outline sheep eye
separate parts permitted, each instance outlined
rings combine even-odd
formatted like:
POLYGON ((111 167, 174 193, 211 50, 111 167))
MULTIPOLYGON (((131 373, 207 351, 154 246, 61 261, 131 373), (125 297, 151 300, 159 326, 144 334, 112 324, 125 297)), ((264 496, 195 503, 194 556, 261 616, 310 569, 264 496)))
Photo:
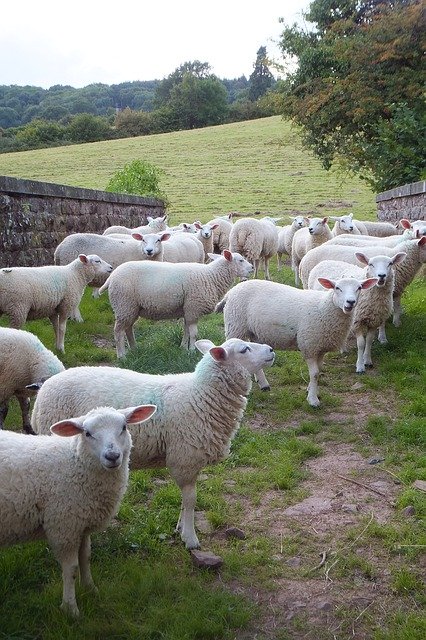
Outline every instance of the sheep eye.
POLYGON ((89 438, 93 437, 91 433, 88 431, 86 431, 85 434, 87 438, 89 438))
POLYGON ((122 428, 122 432, 125 432, 127 430, 127 426, 125 423, 122 428))
POLYGON ((341 292, 342 291, 341 288, 336 286, 335 288, 336 290, 341 292))
POLYGON ((241 353, 246 353, 247 351, 251 351, 251 348, 249 346, 245 346, 241 351, 241 353))

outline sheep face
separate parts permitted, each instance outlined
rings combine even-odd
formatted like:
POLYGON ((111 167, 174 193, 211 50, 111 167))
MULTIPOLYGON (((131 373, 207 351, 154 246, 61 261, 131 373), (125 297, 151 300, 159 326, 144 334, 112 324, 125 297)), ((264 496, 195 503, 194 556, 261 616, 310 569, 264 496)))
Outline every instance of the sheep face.
POLYGON ((93 268, 96 275, 107 274, 112 272, 113 268, 110 264, 105 261, 95 254, 88 255, 80 254, 79 257, 80 261, 85 265, 91 266, 93 268))
POLYGON ((224 258, 231 262, 235 265, 236 269, 236 276, 242 278, 246 278, 252 273, 254 269, 252 264, 245 259, 241 254, 236 252, 232 253, 226 249, 223 253, 224 258))
POLYGON ((194 223, 195 228, 200 232, 201 237, 205 238, 206 239, 210 238, 212 235, 213 230, 220 226, 216 223, 211 224, 209 223, 203 225, 199 222, 198 221, 194 223))
POLYGON ((127 430, 127 424, 143 422, 149 418, 156 410, 156 405, 141 405, 141 406, 118 410, 109 407, 102 409, 94 409, 84 416, 76 418, 63 420, 52 425, 50 429, 52 433, 65 437, 80 435, 81 439, 80 445, 88 454, 98 461, 105 469, 116 469, 120 467, 124 459, 128 459, 131 446, 131 437, 127 430))
POLYGON ((145 234, 133 233, 132 238, 141 242, 141 247, 142 253, 148 257, 148 258, 152 258, 157 255, 161 253, 162 247, 161 243, 169 239, 172 236, 168 233, 155 233, 145 234))
POLYGON ((310 234, 313 235, 317 235, 323 233, 324 226, 326 225, 328 221, 328 220, 327 216, 322 219, 318 218, 314 218, 309 220, 309 225, 308 229, 310 234))
POLYGON ((368 277, 376 278, 378 279, 377 286, 382 287, 385 285, 395 265, 400 264, 405 258, 407 254, 402 252, 397 254, 392 257, 384 256, 379 255, 369 259, 365 254, 356 252, 355 256, 360 262, 368 267, 367 272, 368 277))
POLYGON ((331 220, 333 220, 337 222, 340 229, 346 233, 353 233, 354 229, 353 220, 353 214, 349 214, 347 215, 343 215, 339 217, 331 217, 331 220))
POLYGON ((208 352, 214 360, 226 366, 228 365, 239 364, 251 374, 255 373, 266 366, 271 366, 275 358, 275 353, 270 345, 253 342, 248 342, 235 338, 231 338, 226 341, 220 346, 215 346, 210 340, 198 340, 194 345, 204 354, 208 352))
POLYGON ((182 231, 188 233, 196 233, 197 231, 196 225, 193 223, 182 223, 182 231))
POLYGON ((318 278, 319 283, 325 288, 334 290, 333 297, 333 303, 346 314, 351 314, 358 300, 361 290, 366 290, 377 284, 378 280, 377 278, 370 278, 363 281, 359 281, 354 278, 344 278, 337 281, 333 281, 326 278, 318 278))
POLYGON ((305 217, 301 216, 294 216, 296 217, 292 217, 293 222, 293 226, 297 229, 299 229, 305 226, 307 218, 306 220, 305 217))

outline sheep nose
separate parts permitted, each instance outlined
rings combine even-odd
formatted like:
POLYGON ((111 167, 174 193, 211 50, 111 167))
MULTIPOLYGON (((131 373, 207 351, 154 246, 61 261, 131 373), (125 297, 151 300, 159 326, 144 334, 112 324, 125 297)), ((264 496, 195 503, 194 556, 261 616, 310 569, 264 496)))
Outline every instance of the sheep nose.
POLYGON ((152 255, 153 251, 152 249, 146 249, 147 256, 148 255, 152 255))
POLYGON ((349 228, 350 231, 353 231, 353 228, 355 227, 351 226, 349 228))
POLYGON ((352 307, 355 305, 356 301, 352 299, 348 299, 346 302, 346 305, 352 307))
POLYGON ((315 231, 311 228, 309 228, 309 233, 312 234, 313 234, 313 231, 315 231))
POLYGON ((111 462, 116 462, 120 457, 120 453, 118 452, 113 451, 109 451, 105 453, 105 459, 106 459, 111 462))

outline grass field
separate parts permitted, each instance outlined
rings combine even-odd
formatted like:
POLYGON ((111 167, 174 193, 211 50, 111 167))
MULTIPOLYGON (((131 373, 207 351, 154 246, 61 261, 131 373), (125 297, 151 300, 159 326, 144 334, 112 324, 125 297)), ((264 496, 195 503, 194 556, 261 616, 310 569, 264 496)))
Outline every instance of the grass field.
MULTIPOLYGON (((374 344, 375 368, 363 376, 355 376, 355 352, 328 354, 320 383, 321 408, 312 410, 306 403, 307 369, 299 353, 279 352, 274 366, 267 372, 272 391, 263 394, 254 384, 243 423, 226 462, 205 469, 198 483, 197 518, 202 548, 221 555, 225 563, 217 574, 194 569, 188 553, 173 535, 181 498, 166 470, 134 472, 117 519, 105 532, 93 536, 92 567, 99 594, 76 592, 82 616, 77 622, 67 619, 59 610, 61 591, 60 569, 44 541, 0 550, 0 638, 27 640, 146 640, 422 640, 426 635, 424 605, 425 494, 413 484, 426 478, 425 380, 424 353, 426 287, 418 276, 402 299, 405 310, 401 328, 388 327, 388 345, 374 344), (243 529, 245 540, 226 538, 225 531, 230 525, 243 529)), ((358 217, 374 219, 374 196, 362 183, 323 172, 309 153, 301 149, 295 132, 278 118, 188 132, 0 156, 0 173, 79 186, 103 188, 112 172, 137 156, 152 161, 166 171, 163 188, 171 199, 173 220, 202 218, 232 210, 281 213, 293 210, 334 212, 353 210, 358 217)), ((192 370, 199 357, 180 350, 181 326, 179 322, 137 322, 138 349, 117 363, 112 336, 113 315, 106 294, 94 301, 87 290, 81 307, 85 323, 68 323, 63 361, 66 366, 99 363, 158 373, 192 370)), ((199 323, 199 337, 223 342, 222 314, 211 314, 199 323)), ((48 321, 33 321, 25 325, 53 349, 53 331, 48 321)), ((278 272, 273 264, 272 279, 292 285, 290 268, 278 272)), ((14 405, 5 425, 11 429, 19 428, 19 412, 14 405)))

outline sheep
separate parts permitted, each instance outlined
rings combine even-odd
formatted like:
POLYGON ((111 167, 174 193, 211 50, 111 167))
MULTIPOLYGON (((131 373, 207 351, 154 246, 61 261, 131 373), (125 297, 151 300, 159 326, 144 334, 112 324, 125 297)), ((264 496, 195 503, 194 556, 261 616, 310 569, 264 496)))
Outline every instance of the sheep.
MULTIPOLYGON (((349 332, 352 321, 352 312, 357 302, 360 291, 372 287, 377 281, 376 277, 360 281, 353 278, 340 279, 335 282, 323 277, 320 282, 329 292, 301 290, 291 286, 276 283, 253 280, 240 283, 231 289, 216 307, 217 312, 224 311, 225 336, 229 338, 252 339, 258 341, 266 340, 274 349, 299 350, 307 363, 310 378, 307 400, 312 407, 319 407, 318 390, 318 377, 324 355, 328 352, 337 350, 342 347, 349 332)), ((259 387, 263 390, 269 390, 270 386, 262 370, 255 372, 259 387)))
POLYGON ((282 257, 284 253, 291 257, 291 250, 293 237, 296 232, 310 222, 309 218, 299 215, 291 218, 293 222, 289 225, 285 225, 278 230, 277 266, 279 271, 282 267, 282 257))
POLYGON ((213 229, 213 249, 214 253, 221 254, 225 250, 229 249, 229 238, 231 230, 233 225, 232 220, 232 214, 229 214, 222 217, 219 216, 209 221, 209 225, 219 225, 213 229))
POLYGON ((364 269, 341 261, 327 260, 321 262, 313 268, 310 274, 308 283, 309 289, 319 289, 319 278, 353 277, 358 279, 373 278, 378 278, 377 286, 371 288, 360 297, 355 309, 351 331, 356 337, 358 352, 356 367, 356 373, 365 373, 365 367, 372 367, 371 347, 378 328, 388 319, 392 312, 393 306, 394 274, 393 267, 403 261, 406 257, 406 253, 398 253, 391 257, 380 255, 369 258, 360 252, 356 252, 355 256, 359 262, 366 265, 364 269))
POLYGON ((395 247, 402 242, 415 238, 415 231, 409 228, 404 230, 403 234, 382 237, 346 234, 338 235, 325 243, 328 245, 343 245, 356 247, 372 245, 379 246, 395 247))
POLYGON ((59 374, 45 383, 37 396, 32 416, 34 428, 39 433, 46 433, 48 425, 71 413, 81 414, 103 402, 112 402, 117 408, 140 401, 157 404, 157 413, 151 422, 142 428, 132 427, 133 448, 130 463, 131 469, 166 467, 182 493, 182 508, 177 527, 183 541, 188 549, 200 547, 194 526, 194 511, 196 499, 196 479, 204 466, 219 462, 228 456, 232 437, 237 431, 244 412, 251 387, 251 374, 261 367, 272 365, 275 355, 270 346, 236 340, 228 340, 218 347, 208 340, 198 340, 194 345, 204 355, 192 373, 152 375, 114 367, 78 367, 59 374))
POLYGON ((181 263, 185 262, 204 263, 205 258, 203 245, 199 239, 194 234, 185 232, 171 234, 169 239, 163 246, 163 262, 181 263))
POLYGON ((79 613, 75 595, 75 579, 79 569, 81 582, 86 587, 95 589, 90 568, 90 534, 105 528, 116 513, 127 486, 131 437, 126 425, 145 421, 154 413, 156 406, 148 405, 117 410, 110 407, 92 408, 79 417, 62 419, 51 425, 50 430, 54 435, 42 435, 35 437, 4 431, 0 438, 0 455, 2 462, 0 466, 0 545, 5 546, 45 537, 62 568, 63 586, 62 610, 76 617, 79 613))
POLYGON ((254 268, 254 277, 257 278, 261 261, 263 259, 265 278, 270 281, 269 264, 269 260, 276 255, 278 246, 278 231, 275 222, 270 218, 264 218, 259 220, 247 218, 243 218, 236 221, 231 230, 229 238, 229 247, 232 252, 239 252, 253 264, 254 268))
POLYGON ((54 328, 56 348, 64 353, 64 341, 66 329, 67 319, 78 307, 86 286, 99 274, 110 274, 113 267, 96 255, 90 255, 80 254, 75 260, 64 266, 51 265, 38 267, 17 267, 0 269, 0 315, 3 313, 8 316, 11 327, 19 329, 29 319, 49 318, 54 328))
POLYGON ((424 220, 417 220, 411 222, 410 225, 414 232, 419 232, 417 235, 422 236, 426 235, 426 221, 424 220))
POLYGON ((182 232, 195 234, 197 233, 197 229, 195 225, 195 223, 189 223, 183 222, 178 225, 171 228, 172 232, 182 232))
POLYGON ((299 287, 299 265, 302 259, 307 252, 329 240, 332 236, 327 223, 328 217, 321 218, 313 218, 309 220, 309 227, 297 230, 293 236, 291 253, 292 267, 295 279, 295 285, 299 287))
POLYGON ((167 215, 163 216, 154 218, 150 216, 147 216, 147 223, 148 224, 133 228, 130 228, 123 226, 118 225, 109 227, 103 232, 103 235, 118 234, 124 234, 131 235, 134 233, 138 233, 142 234, 147 233, 157 233, 166 230, 167 226, 167 215))
POLYGON ((212 253, 214 248, 213 241, 213 231, 220 226, 218 223, 211 223, 201 224, 198 220, 194 224, 197 231, 197 237, 203 245, 204 253, 204 261, 207 262, 209 261, 209 253, 212 253))
MULTIPOLYGON (((394 326, 400 326, 401 306, 401 297, 406 288, 411 282, 421 267, 426 261, 426 236, 412 240, 407 240, 397 245, 398 250, 407 254, 403 263, 395 266, 395 282, 393 296, 394 303, 393 322, 394 326)), ((300 274, 304 287, 308 286, 309 275, 314 266, 323 260, 332 259, 356 264, 353 246, 323 245, 312 250, 302 260, 300 266, 300 274)), ((395 249, 374 244, 373 246, 367 245, 360 247, 365 255, 369 258, 379 254, 393 256, 395 249)), ((380 327, 378 340, 382 343, 387 342, 384 324, 380 327)))
POLYGON ((338 216, 330 216, 329 219, 335 221, 334 226, 331 231, 332 236, 335 237, 341 234, 349 234, 360 235, 360 231, 353 221, 353 213, 336 217, 338 216))
POLYGON ((223 255, 209 254, 212 262, 208 264, 186 263, 177 264, 141 262, 129 262, 118 267, 100 290, 100 294, 108 287, 110 302, 115 314, 114 334, 118 358, 123 357, 125 353, 125 335, 131 349, 136 345, 133 326, 139 316, 156 320, 184 317, 184 331, 181 346, 190 350, 194 349, 197 332, 197 323, 202 316, 213 311, 216 304, 232 284, 236 277, 246 277, 252 272, 252 266, 240 254, 224 251, 223 255))
POLYGON ((362 224, 366 227, 367 232, 369 236, 382 237, 390 236, 399 234, 398 228, 393 224, 387 222, 373 221, 368 221, 364 220, 362 224))
POLYGON ((29 417, 30 400, 31 390, 27 389, 27 385, 40 386, 49 377, 64 370, 64 364, 33 334, 24 330, 9 328, 0 328, 0 429, 2 429, 8 412, 9 401, 12 396, 16 397, 20 405, 22 416, 22 428, 28 434, 34 434, 29 417))

